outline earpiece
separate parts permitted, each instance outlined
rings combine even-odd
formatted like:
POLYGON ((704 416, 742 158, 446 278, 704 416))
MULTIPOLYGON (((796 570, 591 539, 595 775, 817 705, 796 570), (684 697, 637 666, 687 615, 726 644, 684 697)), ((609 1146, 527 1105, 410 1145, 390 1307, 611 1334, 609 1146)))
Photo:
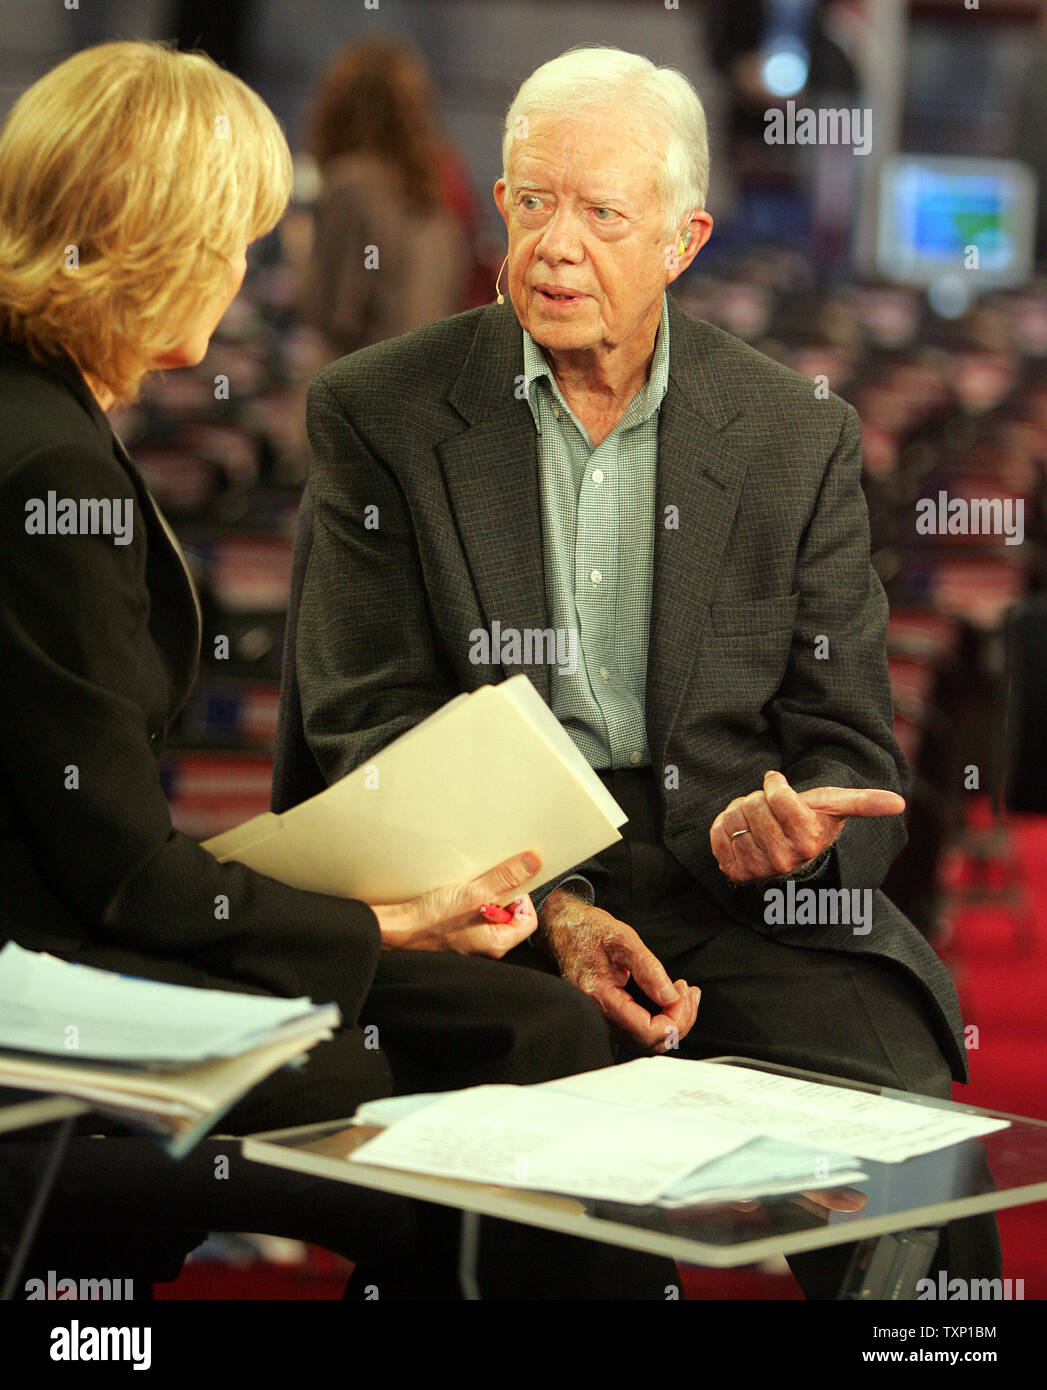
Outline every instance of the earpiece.
POLYGON ((504 304, 504 296, 499 287, 502 274, 506 267, 508 260, 508 253, 498 273, 495 286, 496 292, 496 303, 500 306, 504 304))

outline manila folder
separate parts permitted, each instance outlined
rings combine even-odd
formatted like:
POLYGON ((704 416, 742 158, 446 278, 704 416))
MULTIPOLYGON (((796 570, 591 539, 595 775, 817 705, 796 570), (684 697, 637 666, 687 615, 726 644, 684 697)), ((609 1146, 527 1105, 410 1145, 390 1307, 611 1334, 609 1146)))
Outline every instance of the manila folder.
POLYGON ((456 698, 326 790, 281 815, 260 817, 204 843, 220 862, 235 860, 293 887, 380 904, 405 901, 444 884, 471 879, 517 853, 532 849, 542 857, 541 871, 505 898, 541 885, 617 841, 626 816, 524 674, 456 698))

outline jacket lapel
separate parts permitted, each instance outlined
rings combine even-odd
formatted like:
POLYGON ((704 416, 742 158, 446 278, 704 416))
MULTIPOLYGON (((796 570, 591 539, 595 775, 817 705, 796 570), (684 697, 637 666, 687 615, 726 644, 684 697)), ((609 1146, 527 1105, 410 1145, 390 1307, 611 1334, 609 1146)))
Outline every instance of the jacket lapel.
MULTIPOLYGON (((181 709, 195 683, 200 667, 200 644, 203 640, 203 612, 192 575, 177 536, 146 484, 120 436, 110 425, 114 452, 127 470, 135 487, 149 533, 149 545, 164 545, 182 574, 192 607, 192 631, 188 632, 184 645, 179 646, 178 655, 181 659, 181 668, 174 676, 174 709, 181 709)), ((175 652, 167 652, 168 662, 174 663, 175 652)))
POLYGON ((202 611, 198 593, 183 551, 172 528, 138 472, 120 436, 112 429, 114 446, 118 457, 130 474, 138 489, 147 521, 153 521, 163 534, 183 574, 196 615, 197 639, 195 645, 199 646, 202 630, 202 611))
MULTIPOLYGON (((437 445, 461 538, 488 630, 496 620, 503 630, 545 628, 547 621, 536 429, 527 401, 515 398, 516 381, 522 370, 522 331, 510 306, 492 306, 482 317, 474 341, 448 401, 469 425, 463 432, 437 445)), ((541 664, 513 666, 504 674, 526 673, 547 702, 551 693, 548 667, 541 664)))
POLYGON ((713 347, 705 325, 682 314, 670 296, 670 380, 659 416, 654 573, 647 676, 646 716, 652 766, 661 768, 667 741, 693 675, 694 658, 713 594, 717 567, 734 519, 748 463, 723 436, 724 427, 739 413, 720 392, 713 347), (668 507, 677 507, 678 529, 666 526, 668 507))
MULTIPOLYGON (((647 680, 647 723, 652 762, 657 767, 688 686, 722 549, 731 530, 748 463, 722 435, 739 411, 718 388, 714 346, 703 324, 687 317, 670 298, 670 381, 659 415, 654 574, 647 680), (666 507, 678 507, 679 529, 665 527, 666 507)), ((515 397, 516 382, 522 368, 522 330, 509 306, 492 306, 483 317, 449 401, 469 426, 461 433, 437 445, 461 537, 486 623, 521 629, 547 626, 536 430, 528 403, 515 397)), ((551 697, 548 667, 541 665, 508 669, 507 676, 523 669, 547 701, 551 697)))

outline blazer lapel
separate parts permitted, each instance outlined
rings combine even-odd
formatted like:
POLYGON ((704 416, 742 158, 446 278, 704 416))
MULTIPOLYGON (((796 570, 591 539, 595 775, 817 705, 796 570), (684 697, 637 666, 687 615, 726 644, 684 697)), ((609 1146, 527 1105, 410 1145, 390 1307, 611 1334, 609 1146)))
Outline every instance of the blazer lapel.
MULTIPOLYGON (((515 398, 516 381, 522 370, 522 329, 508 305, 491 307, 483 317, 449 402, 468 424, 467 430, 437 445, 461 538, 489 632, 496 621, 502 630, 546 628, 548 620, 545 590, 536 429, 527 401, 515 398)), ((541 663, 506 668, 505 675, 527 674, 547 701, 552 697, 548 667, 541 663)), ((499 665, 495 652, 491 664, 499 665)))
POLYGON ((112 433, 117 454, 138 486, 148 519, 152 519, 164 535, 183 574, 196 615, 197 637, 195 645, 199 646, 202 630, 202 609, 198 593, 189 567, 175 533, 139 474, 120 436, 113 429, 112 433))
POLYGON ((670 382, 659 415, 654 573, 647 676, 646 712, 651 761, 656 768, 662 765, 666 743, 688 688, 722 550, 730 532, 748 464, 721 435, 724 428, 738 412, 718 391, 715 362, 703 325, 685 316, 670 299, 670 382), (666 526, 668 506, 677 508, 677 530, 666 526))
MULTIPOLYGON (((647 679, 647 723, 652 762, 657 767, 687 687, 719 560, 732 524, 748 464, 721 435, 738 411, 718 390, 713 348, 701 324, 682 314, 670 296, 670 381, 660 412, 653 591, 647 679), (678 507, 679 528, 670 530, 664 525, 667 506, 678 507)), ((483 317, 449 401, 469 428, 436 446, 487 628, 495 622, 520 630, 547 626, 536 430, 527 401, 515 398, 516 382, 523 364, 520 324, 508 306, 490 308, 483 317)), ((547 666, 510 667, 506 676, 524 670, 548 702, 551 691, 547 666)))
POLYGON ((183 552, 173 530, 146 486, 120 437, 109 425, 115 453, 128 472, 135 486, 147 525, 151 525, 154 540, 161 535, 175 562, 182 572, 194 616, 194 628, 185 646, 186 659, 185 668, 177 684, 179 688, 175 703, 180 707, 194 684, 198 670, 202 637, 202 608, 197 590, 183 552))

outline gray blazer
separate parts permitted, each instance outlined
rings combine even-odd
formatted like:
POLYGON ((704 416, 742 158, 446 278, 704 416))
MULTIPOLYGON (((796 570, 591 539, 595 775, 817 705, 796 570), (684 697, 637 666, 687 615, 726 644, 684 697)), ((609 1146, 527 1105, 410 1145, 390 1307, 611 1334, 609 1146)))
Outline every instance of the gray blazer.
MULTIPOLYGON (((884 644, 888 602, 870 562, 867 514, 861 486, 860 426, 855 411, 836 396, 818 400, 812 383, 719 329, 685 315, 670 298, 670 383, 660 411, 655 555, 646 703, 651 760, 661 788, 664 843, 707 889, 710 913, 735 919, 791 945, 885 958, 915 976, 931 1003, 941 1044, 958 1080, 967 1076, 957 992, 937 955, 878 887, 906 838, 901 818, 848 821, 835 846, 829 885, 874 891, 871 931, 859 936, 849 925, 773 926, 765 924, 763 886, 732 887, 718 868, 709 844, 710 823, 732 798, 758 788, 768 767, 780 768, 797 789, 829 785, 907 790, 907 768, 894 736, 884 644)), ((315 523, 298 616, 297 677, 307 740, 328 782, 349 771, 456 694, 524 671, 547 700, 551 691, 547 666, 471 665, 469 632, 478 627, 547 627, 535 425, 522 391, 522 331, 509 303, 467 312, 330 364, 311 383, 308 404, 315 523)))

